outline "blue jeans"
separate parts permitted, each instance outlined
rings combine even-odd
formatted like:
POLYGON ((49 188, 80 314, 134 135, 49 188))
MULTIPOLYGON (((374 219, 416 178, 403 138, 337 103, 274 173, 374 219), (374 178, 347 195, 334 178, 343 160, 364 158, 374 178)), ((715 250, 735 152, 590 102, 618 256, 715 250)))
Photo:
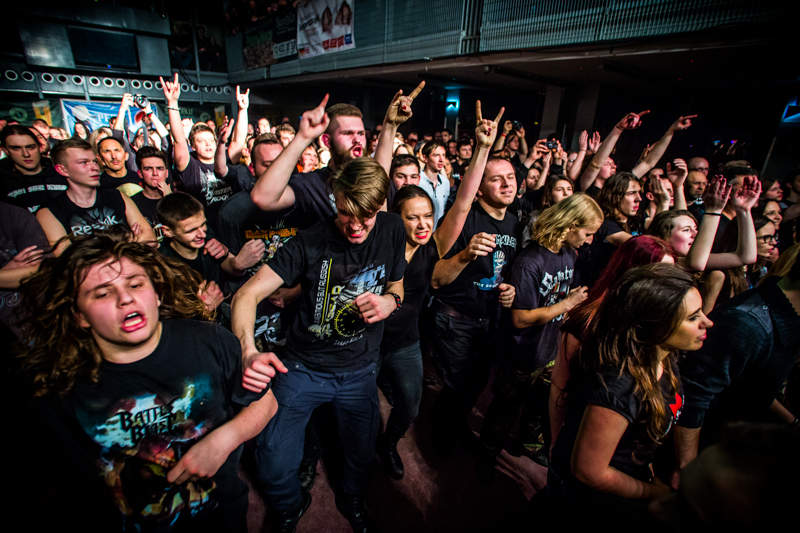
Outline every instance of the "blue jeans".
POLYGON ((381 353, 378 365, 378 378, 377 383, 389 403, 393 408, 386 427, 392 426, 404 433, 417 416, 422 395, 423 381, 423 368, 420 342, 389 352, 381 353))
POLYGON ((287 362, 289 373, 277 375, 271 387, 279 406, 277 413, 258 437, 256 456, 259 485, 270 505, 281 513, 297 508, 303 500, 297 473, 303 454, 305 429, 312 412, 321 404, 330 402, 337 420, 344 456, 342 488, 346 495, 363 497, 368 484, 379 422, 379 412, 376 382, 376 367, 374 363, 357 371, 334 373, 316 372, 295 361, 287 362))

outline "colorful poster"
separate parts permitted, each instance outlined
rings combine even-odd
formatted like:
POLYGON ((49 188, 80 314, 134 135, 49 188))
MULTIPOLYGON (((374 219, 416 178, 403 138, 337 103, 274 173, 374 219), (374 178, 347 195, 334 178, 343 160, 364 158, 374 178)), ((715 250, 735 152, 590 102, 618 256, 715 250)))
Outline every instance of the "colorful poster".
MULTIPOLYGON (((61 104, 64 126, 72 136, 76 124, 80 124, 86 129, 88 133, 100 127, 108 127, 111 121, 116 119, 120 106, 119 102, 112 103, 80 100, 69 100, 63 99, 61 104)), ((132 106, 127 115, 129 132, 135 134, 143 125, 144 111, 132 106)), ((159 115, 157 106, 153 105, 153 110, 157 117, 159 115)))
POLYGON ((276 60, 273 54, 273 33, 274 25, 272 20, 268 20, 263 22, 257 26, 246 30, 243 35, 243 49, 242 49, 244 64, 246 69, 251 69, 263 67, 276 63, 276 60))
POLYGON ((30 126, 35 118, 42 118, 52 126, 59 127, 62 125, 61 107, 58 100, 29 101, 6 101, 0 102, 0 115, 10 121, 16 121, 23 125, 30 126), (49 110, 49 117, 44 113, 45 107, 49 110))
POLYGON ((311 57, 343 50, 355 48, 353 33, 353 11, 352 0, 301 0, 297 7, 297 45, 299 58, 311 57))
POLYGON ((37 119, 42 119, 46 121, 49 126, 53 126, 50 107, 49 101, 45 100, 33 102, 32 106, 37 119))

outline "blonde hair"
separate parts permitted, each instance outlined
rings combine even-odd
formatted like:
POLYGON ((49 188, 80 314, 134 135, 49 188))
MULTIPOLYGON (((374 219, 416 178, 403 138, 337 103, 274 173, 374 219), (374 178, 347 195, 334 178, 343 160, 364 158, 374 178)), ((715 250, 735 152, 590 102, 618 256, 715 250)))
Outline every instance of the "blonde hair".
POLYGON ((372 218, 386 201, 389 185, 389 179, 383 167, 376 161, 370 158, 357 158, 348 161, 333 174, 331 184, 332 192, 337 201, 341 195, 344 210, 349 214, 362 219, 372 218))
POLYGON ((531 239, 541 245, 550 249, 560 249, 569 231, 574 228, 588 226, 604 220, 603 213, 598 204, 590 197, 582 193, 576 193, 545 210, 533 223, 530 229, 531 239))

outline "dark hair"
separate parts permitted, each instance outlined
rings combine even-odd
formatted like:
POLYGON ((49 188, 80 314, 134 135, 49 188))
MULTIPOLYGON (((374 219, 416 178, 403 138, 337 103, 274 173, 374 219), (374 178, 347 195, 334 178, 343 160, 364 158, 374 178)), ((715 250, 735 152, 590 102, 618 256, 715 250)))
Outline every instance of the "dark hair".
POLYGON ((401 154, 396 156, 392 160, 389 173, 390 178, 394 173, 396 169, 405 166, 412 165, 416 166, 418 173, 420 169, 419 160, 415 156, 408 154, 401 154))
POLYGON ((110 259, 117 262, 124 257, 144 268, 161 302, 159 313, 160 319, 177 318, 211 318, 198 295, 201 276, 185 264, 165 257, 153 247, 133 241, 132 234, 123 226, 113 226, 108 229, 96 231, 92 234, 70 237, 71 244, 61 256, 44 259, 36 274, 23 281, 20 288, 22 316, 28 317, 21 325, 25 331, 25 341, 18 347, 23 368, 32 374, 36 396, 52 393, 66 395, 79 379, 87 378, 97 383, 102 354, 91 332, 79 326, 76 318, 78 290, 90 268, 110 259))
POLYGON ((427 159, 436 148, 442 148, 446 150, 446 148, 441 142, 435 141, 430 141, 423 146, 421 150, 422 155, 427 159))
POLYGON ((567 181, 573 189, 573 193, 575 193, 573 180, 564 175, 556 174, 548 177, 543 187, 543 191, 540 199, 539 210, 545 210, 553 205, 552 196, 554 189, 559 181, 567 181))
POLYGON ((40 118, 37 118, 32 121, 32 126, 34 126, 38 124, 41 124, 46 126, 49 128, 51 127, 46 121, 40 118))
POLYGON ((729 184, 738 176, 758 176, 758 171, 748 166, 738 165, 733 166, 729 166, 723 170, 723 176, 729 184))
POLYGON ((681 216, 686 216, 690 218, 697 224, 697 220, 693 214, 687 210, 668 210, 656 214, 647 230, 646 234, 656 236, 668 242, 675 227, 675 220, 681 216))
POLYGON ((472 144, 469 139, 463 138, 462 139, 458 141, 457 148, 459 151, 461 147, 466 146, 472 146, 472 144))
MULTIPOLYGON (((334 118, 341 117, 339 116, 350 117, 363 118, 363 114, 359 108, 353 105, 344 103, 339 103, 332 105, 326 109, 326 113, 332 122, 334 118)), ((328 133, 333 133, 329 131, 328 133)))
POLYGON ((407 185, 396 192, 394 198, 391 208, 391 212, 400 214, 402 211, 403 204, 407 201, 414 198, 426 198, 429 202, 433 211, 434 209, 434 204, 428 193, 420 187, 415 185, 407 185))
MULTIPOLYGON (((119 144, 123 149, 124 151, 124 146, 122 142, 116 138, 112 136, 107 136, 97 141, 96 145, 98 153, 100 152, 101 145, 106 141, 113 141, 119 144)), ((137 135, 141 135, 141 132, 138 132, 137 135)))
POLYGON ((757 206, 752 210, 753 214, 764 216, 764 211, 765 213, 768 203, 777 203, 780 209, 780 202, 777 200, 763 197, 758 200, 757 206))
POLYGON ((93 152, 92 145, 87 141, 78 137, 73 137, 68 139, 63 140, 56 144, 50 152, 50 157, 54 165, 64 165, 67 149, 74 148, 93 152))
POLYGON ((38 150, 39 147, 39 142, 36 136, 28 127, 17 124, 13 124, 11 125, 6 125, 0 132, 0 145, 6 148, 6 141, 9 136, 14 135, 20 135, 29 136, 36 144, 38 150))
POLYGON ((168 162, 166 154, 159 149, 151 146, 144 146, 137 151, 136 156, 136 163, 138 168, 141 169, 143 160, 146 158, 153 158, 153 157, 161 159, 166 167, 168 167, 168 162))
MULTIPOLYGON (((667 409, 657 373, 662 363, 661 346, 678 329, 686 314, 684 299, 687 293, 696 286, 693 277, 680 268, 670 264, 658 263, 634 268, 626 273, 611 287, 588 327, 584 342, 573 361, 588 371, 600 373, 610 371, 630 374, 635 384, 634 393, 641 397, 648 435, 657 442, 662 438, 670 423, 666 420, 667 409)), ((672 394, 678 387, 678 380, 672 368, 678 357, 677 351, 670 351, 663 366, 664 378, 669 381, 672 394)))
POLYGON ((639 183, 638 178, 633 174, 629 172, 620 172, 609 177, 604 183, 597 200, 603 211, 606 218, 614 220, 620 223, 624 230, 630 232, 631 230, 629 223, 633 221, 633 217, 629 217, 625 223, 620 222, 619 217, 620 214, 618 208, 624 198, 630 183, 633 182, 639 183))
POLYGON ((159 221, 171 229, 174 230, 180 222, 205 211, 201 202, 189 194, 181 192, 175 192, 166 196, 159 201, 156 207, 156 213, 159 221))
MULTIPOLYGON (((725 230, 715 243, 712 249, 712 253, 731 253, 735 252, 738 246, 739 238, 738 222, 732 220, 725 230)), ((726 284, 722 287, 731 289, 729 294, 720 295, 724 300, 717 300, 720 303, 729 297, 734 296, 743 292, 749 288, 744 272, 741 267, 737 267, 723 270, 726 278, 726 284)), ((753 213, 753 217, 754 231, 756 232, 768 224, 772 223, 772 221, 761 215, 753 213)), ((753 265, 747 265, 747 270, 752 270, 753 265)), ((761 261, 757 258, 756 265, 761 261)))
POLYGON ((251 151, 259 144, 281 144, 276 134, 270 133, 265 133, 253 138, 254 140, 253 145, 251 151))

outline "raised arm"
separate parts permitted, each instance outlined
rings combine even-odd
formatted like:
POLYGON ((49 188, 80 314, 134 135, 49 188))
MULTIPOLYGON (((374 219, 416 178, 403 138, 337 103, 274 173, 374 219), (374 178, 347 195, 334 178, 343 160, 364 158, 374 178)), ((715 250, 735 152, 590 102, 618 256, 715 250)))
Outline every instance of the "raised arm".
POLYGON ((682 264, 687 270, 698 272, 706 269, 716 235, 721 213, 729 198, 732 189, 721 175, 712 179, 705 191, 703 197, 705 208, 705 213, 700 222, 697 235, 686 257, 682 259, 682 264))
POLYGON ((684 184, 689 171, 686 162, 682 159, 675 159, 672 164, 667 163, 666 168, 666 176, 673 186, 674 210, 687 210, 687 205, 684 190, 684 184))
POLYGON ((462 231, 464 223, 473 203, 481 182, 491 147, 497 135, 499 122, 504 112, 504 108, 500 109, 494 121, 482 118, 481 102, 476 100, 476 115, 477 119, 475 151, 460 185, 453 205, 433 235, 439 253, 439 257, 443 257, 451 248, 462 231))
POLYGON ((501 134, 497 137, 495 142, 492 148, 492 152, 497 152, 503 149, 505 145, 506 140, 507 136, 511 131, 513 127, 511 120, 506 120, 503 125, 503 130, 501 134))
POLYGON ((256 348, 254 338, 254 327, 257 304, 282 286, 284 282, 268 265, 264 265, 259 270, 256 275, 250 278, 237 292, 233 299, 231 307, 231 318, 232 330, 239 340, 242 348, 243 387, 248 390, 256 392, 263 390, 275 375, 276 371, 281 372, 288 371, 274 353, 261 353, 256 348))
POLYGON ((264 173, 256 177, 257 181, 250 194, 253 201, 260 209, 267 211, 275 211, 293 206, 295 202, 294 192, 288 183, 304 150, 317 138, 325 132, 331 121, 325 111, 329 96, 327 93, 320 104, 313 109, 305 112, 301 118, 297 134, 264 173))
POLYGON ((736 211, 736 217, 739 233, 737 249, 734 253, 728 253, 710 254, 706 269, 727 269, 755 263, 757 259, 757 240, 751 210, 757 202, 761 192, 761 182, 755 177, 749 176, 744 178, 743 186, 731 196, 730 200, 736 211))
POLYGON ((217 145, 216 149, 214 166, 215 172, 219 177, 224 178, 227 176, 228 172, 227 159, 226 155, 229 150, 225 147, 235 122, 232 118, 229 122, 226 118, 218 130, 217 145))
POLYGON ((633 168, 632 173, 638 177, 646 175, 658 162, 663 156, 675 133, 687 129, 691 126, 691 119, 698 115, 691 115, 689 116, 681 116, 669 127, 667 131, 657 143, 652 148, 644 159, 633 168))
POLYGON ((181 90, 178 74, 176 73, 174 77, 174 81, 164 81, 164 78, 160 78, 167 103, 168 120, 174 141, 173 150, 173 163, 178 172, 183 172, 189 164, 190 156, 189 149, 181 121, 180 111, 178 106, 181 90))
POLYGON ((589 136, 587 131, 583 130, 579 137, 579 149, 575 160, 570 168, 567 172, 567 175, 573 182, 578 179, 580 171, 582 167, 584 159, 587 153, 589 136))
MULTIPOLYGON (((656 214, 669 210, 669 194, 664 185, 666 178, 662 178, 655 176, 650 179, 650 191, 654 198, 653 202, 656 204, 656 214)), ((646 218, 644 225, 646 230, 649 227, 653 220, 653 218, 646 218)))
POLYGON ((125 93, 123 96, 118 113, 117 117, 114 123, 114 129, 119 130, 123 132, 123 134, 127 136, 125 130, 125 117, 128 110, 133 104, 133 98, 131 94, 125 93))
POLYGON ((521 160, 523 160, 527 157, 528 153, 528 146, 525 137, 525 131, 524 127, 520 127, 517 131, 517 135, 519 140, 519 148, 518 152, 521 160))
POLYGON ((236 96, 239 109, 236 121, 236 127, 233 132, 233 136, 227 150, 228 156, 233 163, 238 164, 244 147, 247 135, 249 99, 249 89, 244 93, 240 93, 240 88, 237 84, 236 91, 236 96))
POLYGON ((453 282, 469 263, 481 256, 486 256, 496 247, 495 240, 495 236, 484 232, 481 232, 473 236, 465 249, 448 259, 440 259, 435 266, 431 282, 431 286, 435 289, 448 285, 453 282))
POLYGON ((414 100, 426 85, 424 80, 407 96, 403 96, 402 88, 396 93, 387 109, 375 153, 375 159, 384 169, 388 175, 393 157, 393 149, 395 137, 398 127, 412 116, 413 112, 411 107, 414 100))
POLYGON ((580 183, 581 191, 586 191, 594 182, 602 167, 612 152, 622 132, 640 127, 642 123, 641 117, 649 113, 649 110, 638 113, 629 113, 618 122, 609 134, 603 141, 584 172, 581 176, 580 183))

